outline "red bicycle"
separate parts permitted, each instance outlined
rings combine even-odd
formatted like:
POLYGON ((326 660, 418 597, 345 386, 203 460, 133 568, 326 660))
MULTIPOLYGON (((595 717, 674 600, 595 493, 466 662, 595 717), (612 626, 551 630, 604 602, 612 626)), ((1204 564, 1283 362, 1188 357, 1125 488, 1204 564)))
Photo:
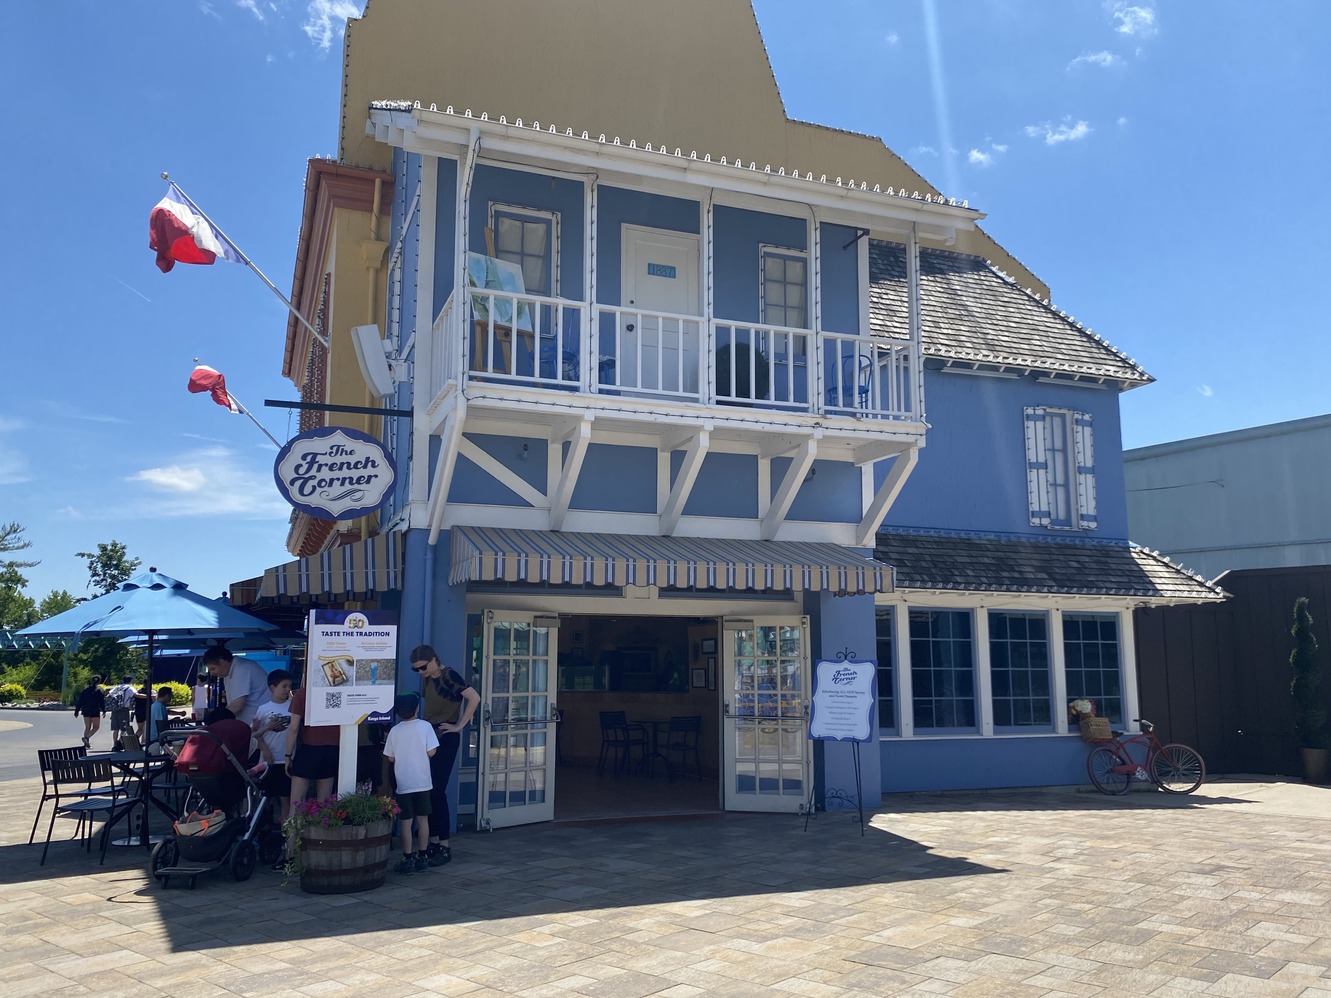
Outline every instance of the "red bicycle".
POLYGON ((1205 779, 1205 764, 1199 753, 1188 746, 1176 743, 1162 744, 1155 735, 1153 722, 1139 718, 1133 718, 1141 726, 1141 733, 1113 732, 1114 737, 1094 748, 1088 756, 1087 769, 1092 784, 1103 794, 1120 795, 1128 791, 1134 779, 1140 780, 1149 779, 1165 792, 1183 794, 1194 792, 1205 779))

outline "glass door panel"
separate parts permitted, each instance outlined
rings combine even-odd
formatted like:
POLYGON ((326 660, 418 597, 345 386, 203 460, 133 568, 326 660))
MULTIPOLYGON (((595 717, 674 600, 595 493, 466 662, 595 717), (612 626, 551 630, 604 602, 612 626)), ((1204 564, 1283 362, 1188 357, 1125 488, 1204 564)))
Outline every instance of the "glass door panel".
POLYGON ((486 611, 485 663, 482 671, 480 719, 481 743, 477 827, 488 829, 553 819, 554 776, 552 744, 557 732, 554 722, 555 697, 548 677, 555 666, 552 650, 558 647, 558 617, 509 611, 486 611))
POLYGON ((810 754, 807 734, 809 670, 807 617, 723 621, 724 688, 726 692, 723 729, 725 805, 728 810, 800 812, 810 795, 810 754))

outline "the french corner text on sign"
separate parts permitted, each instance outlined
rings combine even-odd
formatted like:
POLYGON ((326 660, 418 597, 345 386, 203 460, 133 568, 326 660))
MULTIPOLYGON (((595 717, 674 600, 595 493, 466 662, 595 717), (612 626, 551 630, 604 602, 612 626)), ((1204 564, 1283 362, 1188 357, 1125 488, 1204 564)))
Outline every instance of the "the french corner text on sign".
POLYGON ((809 737, 816 740, 869 741, 872 736, 873 711, 876 701, 876 661, 840 661, 822 660, 815 667, 813 699, 809 725, 809 737))
POLYGON ((336 426, 314 428, 292 438, 279 452, 274 467, 275 482, 283 497, 295 508, 317 518, 337 520, 354 519, 379 509, 395 481, 395 466, 391 456, 378 440, 358 430, 336 426))

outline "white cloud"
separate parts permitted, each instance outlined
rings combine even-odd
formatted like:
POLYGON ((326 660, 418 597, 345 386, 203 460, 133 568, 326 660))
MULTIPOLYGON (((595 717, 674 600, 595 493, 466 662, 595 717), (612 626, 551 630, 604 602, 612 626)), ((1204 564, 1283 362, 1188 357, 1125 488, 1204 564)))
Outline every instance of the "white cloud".
POLYGON ((1108 51, 1093 52, 1083 53, 1069 62, 1067 69, 1071 71, 1083 65, 1105 68, 1123 65, 1123 59, 1108 51))
POLYGON ((244 10, 248 10, 254 17, 260 21, 265 21, 265 14, 259 8, 256 0, 235 0, 237 6, 244 10))
POLYGON ((207 483, 207 479, 202 469, 198 467, 174 466, 144 469, 131 476, 129 481, 142 481, 162 490, 175 493, 193 493, 201 491, 207 483))
POLYGON ((198 0, 198 7, 201 12, 216 19, 221 20, 220 16, 216 11, 213 4, 207 0, 198 0))
POLYGON ((1084 119, 1071 124, 1070 119, 1066 119, 1056 126, 1049 122, 1036 125, 1029 125, 1024 128, 1025 135, 1032 138, 1042 138, 1046 145, 1052 146, 1067 142, 1078 141, 1090 134, 1093 129, 1084 119))
POLYGON ((1202 385, 1198 386, 1198 392, 1204 397, 1208 398, 1212 397, 1214 393, 1212 387, 1203 383, 1202 385))
POLYGON ((934 147, 926 145, 919 145, 908 150, 908 155, 913 156, 938 156, 937 150, 934 147))
POLYGON ((1126 116, 1121 116, 1117 119, 1116 124, 1121 128, 1125 128, 1129 124, 1129 120, 1126 116))
POLYGON ((102 511, 107 517, 140 519, 169 517, 236 518, 286 518, 291 508, 282 501, 273 484, 271 473, 271 447, 257 464, 248 455, 243 459, 228 447, 193 448, 169 463, 141 470, 127 477, 126 481, 140 484, 136 495, 131 495, 124 508, 102 511))
POLYGON ((84 518, 82 513, 73 506, 65 506, 55 511, 56 515, 62 517, 69 519, 80 520, 84 518))
POLYGON ((996 144, 991 144, 991 148, 994 152, 1001 153, 1007 152, 1009 148, 1007 144, 996 144))
POLYGON ((900 39, 899 33, 891 32, 884 38, 888 45, 894 46, 898 44, 900 39))
POLYGON ((307 12, 307 18, 302 27, 306 34, 316 46, 326 51, 330 48, 334 37, 342 34, 346 18, 360 17, 361 5, 351 0, 310 0, 307 12))
POLYGON ((1118 33, 1141 38, 1150 38, 1158 33, 1155 10, 1149 6, 1130 5, 1122 0, 1114 0, 1109 6, 1111 16, 1117 23, 1115 29, 1118 33))
POLYGON ((971 148, 967 155, 968 164, 986 167, 990 166, 993 161, 993 156, 991 153, 983 152, 975 148, 971 148))

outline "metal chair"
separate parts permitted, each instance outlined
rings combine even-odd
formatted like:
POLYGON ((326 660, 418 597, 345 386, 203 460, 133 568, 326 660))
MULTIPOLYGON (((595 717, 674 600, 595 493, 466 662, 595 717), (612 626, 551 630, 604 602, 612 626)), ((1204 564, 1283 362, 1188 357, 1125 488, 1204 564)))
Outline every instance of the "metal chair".
POLYGON ((690 754, 694 757, 695 770, 698 780, 702 779, 699 744, 702 724, 702 719, 700 715, 674 716, 670 718, 664 749, 668 760, 673 761, 675 755, 679 755, 679 767, 682 774, 687 775, 687 759, 690 754))
POLYGON ((841 365, 841 377, 839 382, 826 389, 827 405, 837 408, 847 408, 856 407, 866 410, 869 406, 873 374, 873 359, 867 354, 857 354, 844 357, 841 365))
POLYGON ((37 750, 38 763, 42 781, 42 791, 29 839, 29 845, 35 841, 35 833, 43 808, 47 802, 54 799, 55 795, 50 776, 54 761, 71 761, 84 758, 86 754, 86 748, 80 745, 67 748, 37 750))
POLYGON ((640 762, 646 751, 646 733, 642 725, 630 724, 624 711, 600 711, 600 723, 602 740, 597 766, 597 776, 602 775, 606 760, 613 756, 612 771, 617 774, 627 772, 631 761, 632 749, 638 748, 640 762))
MULTIPOLYGON (((77 818, 75 836, 82 834, 87 852, 91 850, 93 821, 100 815, 107 821, 124 805, 120 799, 120 792, 114 784, 111 764, 107 760, 75 759, 52 759, 51 782, 53 806, 51 811, 40 866, 45 864, 56 817, 71 816, 77 818), (106 789, 106 795, 89 796, 95 788, 106 789)), ((104 826, 101 858, 104 863, 107 842, 104 826)))

